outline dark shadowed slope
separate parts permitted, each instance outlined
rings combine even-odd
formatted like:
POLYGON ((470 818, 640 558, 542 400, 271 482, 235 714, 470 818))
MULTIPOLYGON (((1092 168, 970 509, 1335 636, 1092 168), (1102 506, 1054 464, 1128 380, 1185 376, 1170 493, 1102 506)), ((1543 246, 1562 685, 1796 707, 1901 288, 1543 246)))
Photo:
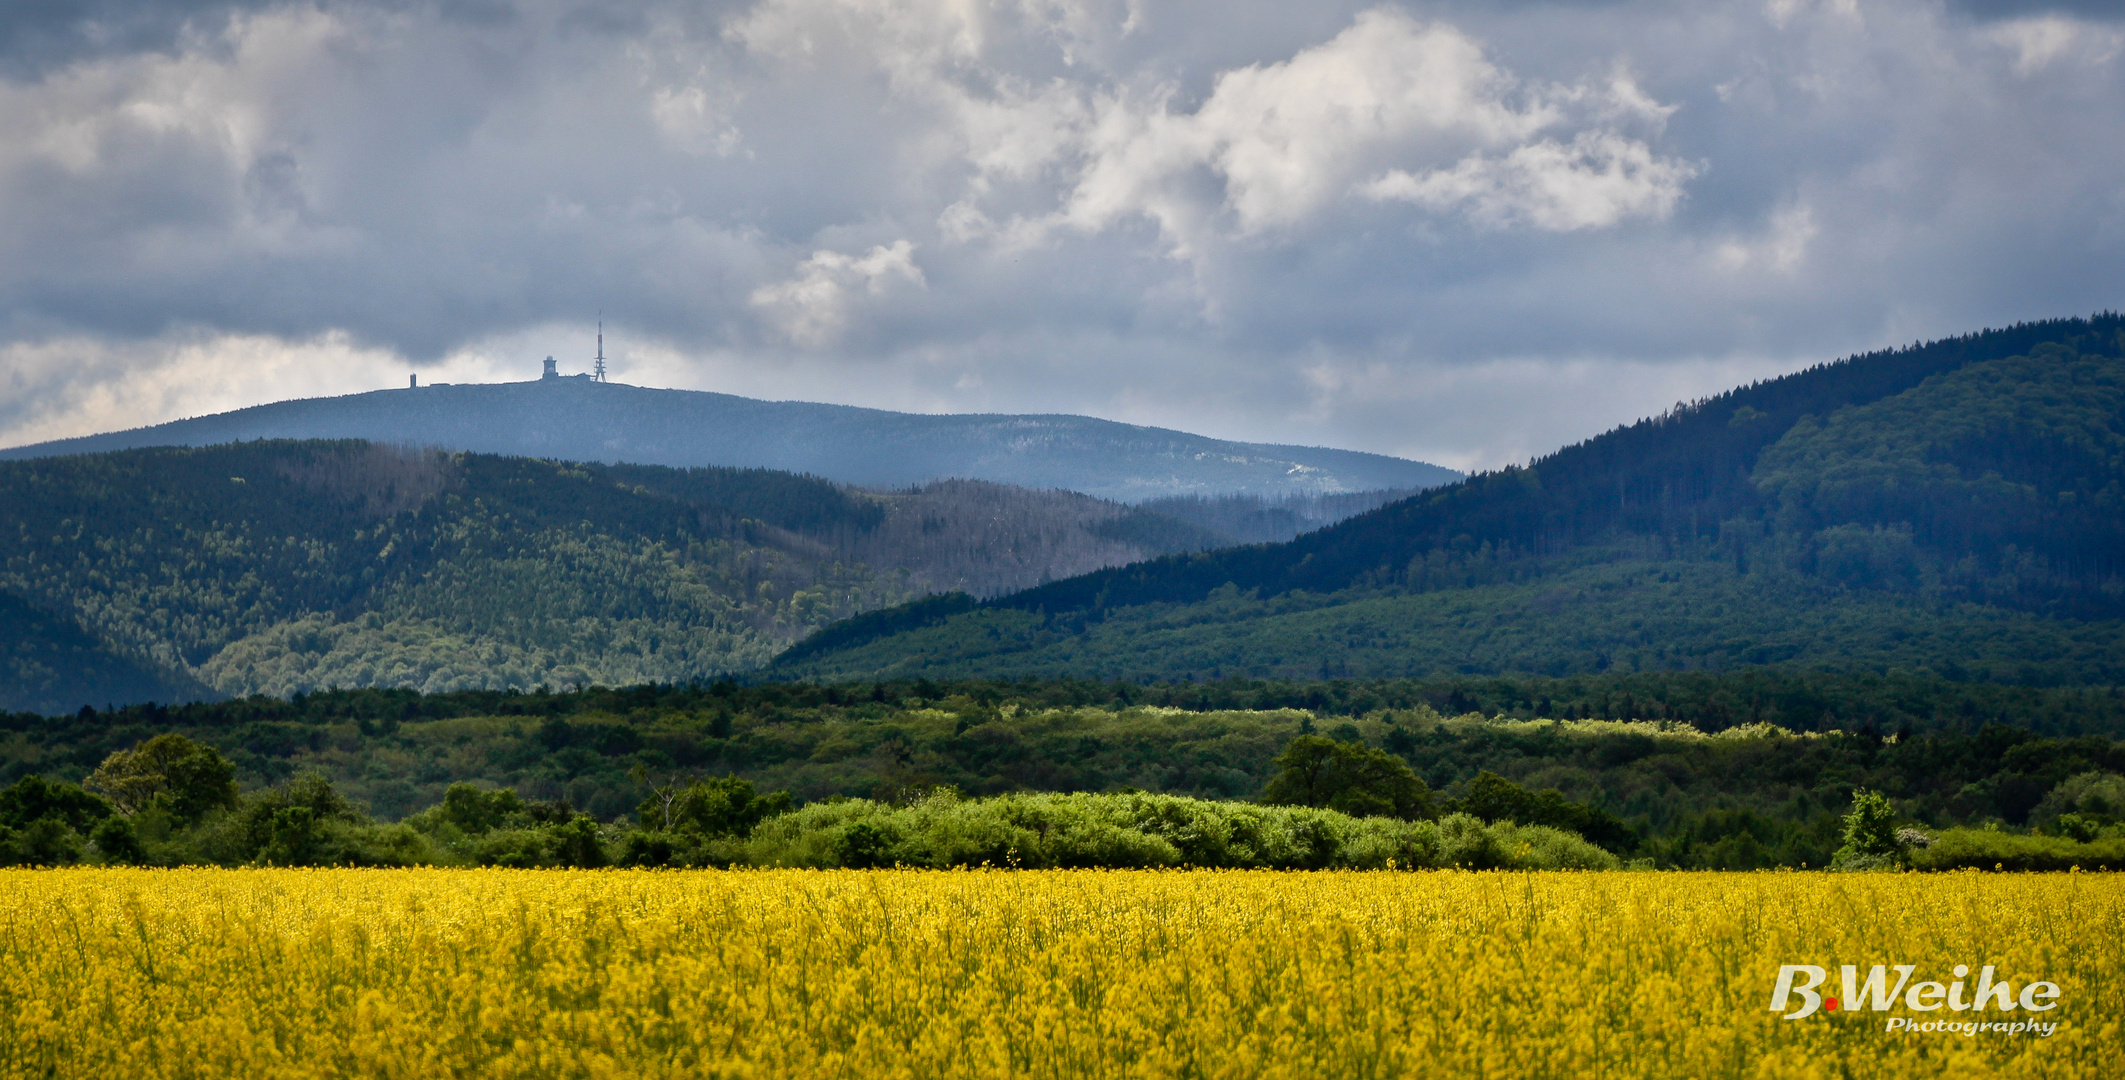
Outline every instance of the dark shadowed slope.
POLYGON ((665 465, 754 467, 807 473, 858 486, 898 487, 954 476, 1036 488, 1061 488, 1123 501, 1189 494, 1351 492, 1388 488, 1426 488, 1460 479, 1452 470, 1389 456, 1332 449, 1250 444, 1069 415, 922 415, 824 404, 764 401, 716 393, 653 389, 564 378, 520 383, 437 386, 283 402, 127 431, 0 450, 0 458, 23 458, 157 446, 200 446, 256 439, 357 439, 556 459, 665 465))
POLYGON ((101 707, 114 703, 214 700, 220 696, 193 680, 116 654, 72 619, 36 607, 7 592, 0 592, 0 708, 49 714, 71 712, 84 706, 101 707))

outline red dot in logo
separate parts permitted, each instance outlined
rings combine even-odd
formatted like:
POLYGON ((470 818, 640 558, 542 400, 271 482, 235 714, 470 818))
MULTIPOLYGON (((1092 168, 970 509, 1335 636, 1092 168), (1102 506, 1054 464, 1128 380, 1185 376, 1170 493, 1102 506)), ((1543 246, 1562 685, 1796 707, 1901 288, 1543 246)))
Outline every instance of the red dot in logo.
POLYGON ((1839 1009, 1839 1003, 1837 999, 1833 998, 1829 998, 1825 1000, 1825 1008, 1829 1011, 1835 1011, 1839 1009))

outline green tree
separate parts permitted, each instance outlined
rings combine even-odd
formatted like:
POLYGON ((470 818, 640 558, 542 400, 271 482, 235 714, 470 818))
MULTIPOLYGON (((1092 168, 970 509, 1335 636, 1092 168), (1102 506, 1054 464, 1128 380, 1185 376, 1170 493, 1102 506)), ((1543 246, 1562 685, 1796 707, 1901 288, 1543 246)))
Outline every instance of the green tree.
POLYGON ((52 866, 78 863, 83 855, 82 841, 80 835, 57 819, 48 817, 38 819, 19 830, 0 825, 0 865, 52 866))
POLYGON ((90 840, 106 864, 137 865, 148 862, 148 854, 131 820, 123 815, 113 814, 97 824, 90 834, 90 840))
POLYGON ((215 808, 233 808, 239 803, 234 766, 214 748, 172 732, 151 738, 133 748, 112 753, 85 782, 87 789, 104 794, 122 813, 135 814, 151 809, 162 809, 178 822, 193 822, 215 808))
POLYGON ((366 816, 319 772, 305 772, 248 800, 243 809, 241 826, 250 857, 274 865, 313 865, 334 860, 333 827, 334 823, 362 823, 366 816))
POLYGON ((1263 791, 1262 802, 1272 805, 1292 805, 1327 808, 1355 816, 1382 816, 1413 820, 1438 816, 1429 787, 1399 758, 1373 747, 1312 735, 1299 735, 1274 762, 1280 769, 1263 791))
POLYGON ((1623 851, 1635 846, 1636 837, 1622 820, 1591 804, 1568 801, 1558 789, 1529 790, 1485 769, 1468 783, 1466 794, 1453 808, 1490 822, 1509 821, 1525 825, 1538 825, 1569 830, 1610 851, 1623 851))
POLYGON ((513 815, 523 811, 524 804, 515 789, 484 790, 470 783, 460 782, 449 786, 440 807, 440 816, 467 834, 483 834, 503 824, 513 815))
POLYGON ((1842 845, 1833 856, 1833 867, 1844 869, 1869 869, 1891 867, 1905 854, 1904 845, 1897 835, 1895 810, 1886 797, 1880 793, 1861 788, 1854 791, 1852 808, 1843 819, 1842 845))
POLYGON ((607 856, 599 841, 597 823, 587 815, 578 815, 569 821, 550 828, 554 861, 560 866, 582 868, 595 868, 607 865, 607 856))
POLYGON ((111 806, 104 800, 70 784, 52 782, 33 774, 0 791, 0 826, 20 829, 42 819, 53 819, 78 832, 87 833, 98 822, 112 815, 111 806))
POLYGON ((695 782, 668 802, 656 796, 644 801, 638 811, 638 818, 646 825, 663 821, 671 831, 697 833, 709 836, 731 835, 747 836, 762 820, 791 810, 793 802, 786 790, 759 795, 750 781, 731 776, 695 782))

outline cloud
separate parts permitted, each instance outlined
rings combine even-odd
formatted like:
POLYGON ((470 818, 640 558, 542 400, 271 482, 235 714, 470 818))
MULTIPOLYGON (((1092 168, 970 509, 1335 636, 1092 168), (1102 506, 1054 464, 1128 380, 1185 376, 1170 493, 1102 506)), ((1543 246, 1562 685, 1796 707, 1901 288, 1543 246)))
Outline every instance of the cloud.
MULTIPOLYGON (((217 335, 192 333, 123 344, 82 336, 0 346, 0 385, 8 390, 0 407, 0 439, 11 445, 68 437, 91 431, 120 430, 257 404, 257 385, 270 386, 276 396, 305 397, 361 392, 404 381, 404 362, 388 350, 359 347, 339 332, 304 341, 286 341, 263 335, 217 335)), ((460 366, 469 377, 490 374, 472 363, 460 366)))
POLYGON ((1767 228, 1757 238, 1729 240, 1716 245, 1714 260, 1723 268, 1730 271, 1765 269, 1781 274, 1791 274, 1804 267, 1809 248, 1818 231, 1812 210, 1807 205, 1797 204, 1780 208, 1771 215, 1767 228))
POLYGON ((197 26, 209 25, 270 6, 272 0, 48 0, 12 5, 7 18, 0 21, 0 71, 30 79, 90 58, 131 53, 168 51, 179 46, 197 26))
POLYGON ((30 6, 0 30, 0 441, 71 434, 231 405, 424 378, 533 377, 542 356, 587 357, 600 309, 620 379, 921 410, 1077 411, 1234 437, 1428 454, 1458 466, 1525 456, 1754 375, 1913 338, 2114 306, 2125 261, 2125 77, 2116 21, 2097 6, 1884 0, 1678 5, 1660 0, 1548 3, 1208 0, 333 0, 76 0, 30 6))
POLYGON ((1582 130, 1564 145, 1538 134, 1564 125, 1592 102, 1605 120, 1627 115, 1657 123, 1673 110, 1651 101, 1628 79, 1613 79, 1602 97, 1581 86, 1532 90, 1486 58, 1479 43, 1449 25, 1426 25, 1390 8, 1363 11, 1337 36, 1281 62, 1250 65, 1219 74, 1211 94, 1192 112, 1175 110, 1170 86, 1144 101, 1118 94, 1099 100, 1080 137, 1085 164, 1057 220, 1094 232, 1132 215, 1155 220, 1178 254, 1197 254, 1221 232, 1245 236, 1300 224, 1356 189, 1376 200, 1402 200, 1443 212, 1461 208, 1486 225, 1530 224, 1551 229, 1602 228, 1630 215, 1665 214, 1695 169, 1663 158, 1611 129, 1582 130), (1416 176, 1395 166, 1367 182, 1359 178, 1388 165, 1456 161, 1416 176), (1215 182, 1206 196, 1200 179, 1206 174, 1215 182), (1501 148, 1501 158, 1486 158, 1483 151, 1501 148))
POLYGON ((896 284, 925 285, 923 273, 913 260, 913 245, 903 238, 888 246, 874 246, 861 257, 825 250, 815 252, 799 266, 795 278, 755 290, 750 297, 754 305, 768 311, 783 333, 801 346, 816 347, 832 342, 846 323, 854 306, 865 298, 883 297, 896 284))
POLYGON ((2053 14, 2002 21, 1991 29, 1991 38, 2015 53, 2015 70, 2024 77, 2037 73, 2057 62, 2069 60, 2090 66, 2103 65, 2119 55, 2121 46, 2125 46, 2125 32, 2053 14))
POLYGON ((1450 27, 1424 26, 1397 12, 1377 9, 1361 13, 1349 28, 1324 44, 1301 50, 1289 60, 1221 73, 1209 98, 1193 113, 1175 114, 1163 99, 1135 109, 1127 100, 1108 100, 1091 148, 1092 158, 1070 199, 1070 220, 1084 227, 1099 227, 1126 213, 1145 213, 1173 226, 1171 186, 1193 169, 1207 168, 1223 179, 1225 202, 1243 233, 1297 222, 1346 190, 1353 175, 1377 158, 1514 142, 1554 123, 1556 115, 1539 100, 1517 109, 1504 98, 1514 90, 1513 80, 1486 60, 1477 44, 1450 27))
POLYGON ((1655 157, 1645 144, 1604 132, 1580 134, 1567 146, 1550 139, 1516 148, 1500 159, 1474 154, 1452 167, 1414 176, 1398 168, 1364 185, 1364 191, 1374 199, 1406 201, 1440 211, 1465 206, 1477 222, 1500 227, 1523 224, 1542 229, 1562 231, 1610 226, 1628 217, 1666 217, 1682 198, 1684 184, 1698 173, 1696 166, 1655 157))

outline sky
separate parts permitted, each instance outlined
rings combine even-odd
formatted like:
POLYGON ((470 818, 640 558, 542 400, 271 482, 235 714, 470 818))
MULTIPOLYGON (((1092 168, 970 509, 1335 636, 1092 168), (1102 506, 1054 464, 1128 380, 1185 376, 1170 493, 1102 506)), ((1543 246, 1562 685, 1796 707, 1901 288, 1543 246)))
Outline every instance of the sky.
POLYGON ((589 369, 599 319, 615 381, 919 411, 1080 413, 1237 439, 1367 449, 1473 470, 1515 463, 1693 398, 1869 349, 2125 304, 2125 4, 2092 0, 1356 3, 1249 0, 589 0, 37 0, 0 19, 0 446, 123 428, 276 400, 426 383, 532 379, 549 353, 565 372, 589 369))

